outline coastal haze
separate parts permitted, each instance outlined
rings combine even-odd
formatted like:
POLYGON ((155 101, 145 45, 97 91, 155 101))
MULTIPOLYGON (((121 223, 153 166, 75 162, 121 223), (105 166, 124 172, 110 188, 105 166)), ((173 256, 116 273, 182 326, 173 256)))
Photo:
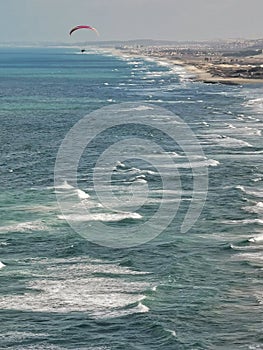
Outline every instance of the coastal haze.
MULTIPOLYGON (((208 0, 111 0, 98 0, 94 1, 86 0, 78 0, 74 1, 68 0, 13 0, 0 2, 0 42, 71 42, 68 36, 69 29, 77 24, 89 24, 95 26, 101 34, 100 40, 131 40, 135 39, 190 40, 209 40, 233 38, 262 38, 262 22, 263 4, 261 0, 208 0)), ((92 36, 79 33, 75 39, 93 40, 92 36)))

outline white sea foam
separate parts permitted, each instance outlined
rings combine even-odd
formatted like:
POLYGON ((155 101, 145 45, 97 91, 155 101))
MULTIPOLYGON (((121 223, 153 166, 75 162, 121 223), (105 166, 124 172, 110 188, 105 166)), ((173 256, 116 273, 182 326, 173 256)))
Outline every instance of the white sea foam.
POLYGON ((43 205, 37 205, 27 206, 17 205, 19 206, 15 206, 9 207, 9 210, 13 210, 17 211, 17 210, 21 211, 32 212, 37 212, 41 213, 48 212, 52 212, 56 210, 58 210, 58 206, 54 205, 47 206, 43 205))
POLYGON ((76 192, 79 198, 80 199, 82 200, 90 198, 90 197, 87 193, 80 189, 76 189, 76 192))
POLYGON ((70 185, 67 181, 65 181, 60 185, 58 185, 54 188, 56 189, 60 189, 65 190, 70 189, 74 189, 74 186, 70 185))
POLYGON ((148 307, 141 303, 145 298, 143 290, 151 288, 150 284, 141 280, 140 273, 127 268, 112 264, 101 263, 97 260, 73 259, 47 259, 43 260, 41 266, 39 261, 32 261, 32 276, 34 276, 34 267, 42 266, 41 275, 36 276, 32 281, 27 284, 28 292, 18 295, 9 295, 3 296, 0 301, 0 308, 3 309, 40 312, 69 313, 70 312, 84 312, 93 318, 116 317, 129 314, 138 313, 144 313, 149 311, 148 307), (125 275, 130 273, 135 276, 132 281, 127 279, 125 275), (101 277, 97 274, 103 273, 101 277), (136 275, 138 280, 134 280, 136 275))
POLYGON ((203 135, 202 138, 206 140, 208 140, 203 144, 216 145, 225 148, 236 148, 249 147, 253 147, 251 144, 245 141, 227 136, 225 135, 211 134, 209 135, 203 135))
POLYGON ((262 265, 263 263, 263 256, 262 251, 258 252, 244 252, 237 254, 231 258, 233 259, 231 260, 240 260, 249 261, 249 262, 258 264, 262 265))
POLYGON ((96 207, 95 203, 91 200, 90 199, 90 195, 83 190, 78 188, 76 188, 73 186, 68 184, 67 181, 63 181, 65 182, 61 185, 60 186, 56 186, 56 191, 58 194, 62 194, 64 193, 68 196, 77 196, 80 201, 85 201, 86 204, 90 207, 96 207), (87 200, 90 200, 89 203, 87 203, 87 200), (62 191, 57 191, 60 190, 62 191))
MULTIPOLYGON (((165 102, 161 99, 153 99, 147 102, 151 103, 161 103, 165 102)), ((166 103, 168 102, 166 101, 165 101, 166 103)))
POLYGON ((241 220, 241 222, 243 222, 245 224, 256 224, 263 225, 263 219, 259 219, 258 218, 254 219, 249 219, 241 220))
POLYGON ((167 71, 161 71, 159 72, 147 72, 146 75, 148 75, 144 78, 146 79, 150 77, 151 78, 161 77, 167 75, 171 74, 171 72, 167 71))
POLYGON ((141 175, 137 175, 135 179, 145 179, 146 177, 146 175, 142 174, 141 175))
POLYGON ((126 219, 130 219, 139 220, 143 218, 140 214, 136 213, 122 212, 118 212, 120 213, 87 213, 86 215, 72 214, 58 215, 58 218, 61 220, 73 221, 78 222, 89 222, 93 221, 112 222, 116 222, 121 221, 126 219))
POLYGON ((249 195, 251 195, 257 197, 263 197, 263 191, 257 190, 252 189, 254 188, 250 188, 238 185, 237 187, 236 185, 236 188, 241 190, 243 192, 249 195))
POLYGON ((115 169, 120 168, 124 168, 122 169, 126 168, 125 164, 119 161, 118 161, 116 165, 115 169))
POLYGON ((252 206, 250 206, 242 207, 242 209, 248 212, 253 213, 259 214, 263 214, 263 202, 258 202, 256 205, 252 206))
POLYGON ((259 242, 263 242, 263 234, 259 234, 257 235, 252 237, 247 240, 250 242, 255 243, 259 242))
POLYGON ((180 82, 185 82, 194 77, 194 74, 188 72, 183 66, 179 65, 174 65, 172 69, 171 68, 172 73, 178 75, 180 80, 180 82))
POLYGON ((136 180, 132 182, 135 184, 147 184, 147 180, 140 178, 136 179, 134 179, 136 180))
POLYGON ((229 220, 223 221, 223 223, 231 225, 238 224, 251 225, 249 224, 263 225, 263 219, 254 218, 256 219, 251 219, 235 220, 229 220))
POLYGON ((208 166, 215 167, 221 164, 220 163, 220 162, 216 160, 212 159, 205 159, 201 161, 194 161, 182 163, 175 163, 174 167, 179 169, 182 168, 191 168, 189 169, 198 168, 206 167, 208 166))
POLYGON ((246 116, 246 119, 251 122, 260 122, 260 119, 256 118, 252 116, 246 116))
MULTIPOLYGON (((30 345, 26 345, 16 346, 16 350, 65 350, 67 349, 59 346, 49 344, 44 342, 43 344, 43 342, 39 344, 30 345)), ((8 348, 4 348, 8 350, 9 349, 11 350, 15 348, 12 347, 12 349, 8 347, 8 348)), ((79 350, 81 349, 80 347, 79 350)))
MULTIPOLYGON (((49 343, 43 342, 40 343, 31 345, 21 345, 16 346, 15 350, 68 350, 68 346, 67 348, 58 346, 57 345, 53 345, 49 343)), ((78 347, 77 350, 110 350, 110 348, 102 346, 103 347, 98 346, 100 347, 94 346, 96 347, 90 346, 92 347, 88 347, 84 346, 86 347, 78 347)), ((12 350, 15 348, 13 347, 5 347, 6 350, 12 350)))
POLYGON ((150 170, 145 169, 141 169, 133 167, 130 168, 123 163, 122 163, 118 161, 114 169, 113 170, 122 172, 123 173, 127 173, 130 175, 140 176, 145 175, 157 175, 157 172, 150 170))
POLYGON ((226 126, 231 129, 236 129, 236 127, 232 124, 230 124, 226 123, 226 126))
POLYGON ((224 133, 236 136, 249 136, 247 135, 256 136, 261 136, 261 129, 258 128, 256 124, 255 127, 246 127, 248 126, 242 127, 238 125, 236 126, 229 124, 226 123, 227 128, 231 130, 223 129, 217 129, 217 132, 220 133, 224 133))
POLYGON ((46 333, 38 333, 26 332, 12 331, 10 332, 1 332, 0 337, 0 343, 5 340, 11 342, 9 341, 15 342, 20 341, 27 339, 36 339, 46 337, 49 335, 46 333))
POLYGON ((0 227, 0 233, 17 232, 22 232, 41 231, 45 231, 48 229, 46 225, 41 221, 29 221, 27 222, 17 223, 0 227))
POLYGON ((164 329, 166 332, 171 333, 172 336, 175 337, 176 337, 176 331, 175 330, 165 329, 164 329))
POLYGON ((140 175, 138 175, 129 179, 128 182, 130 182, 134 184, 145 184, 147 183, 146 176, 147 175, 142 174, 140 175))
POLYGON ((150 311, 150 309, 146 306, 140 302, 139 301, 137 308, 135 308, 135 310, 138 309, 138 312, 141 313, 146 313, 150 311))
POLYGON ((257 98, 251 99, 250 100, 246 102, 245 106, 248 107, 252 108, 256 113, 262 113, 263 111, 263 98, 261 97, 257 98))
POLYGON ((212 159, 208 159, 207 161, 207 165, 210 166, 214 167, 220 165, 220 162, 216 160, 212 159))
MULTIPOLYGON (((237 251, 249 251, 262 250, 263 246, 261 245, 251 245, 243 246, 239 246, 232 244, 230 244, 230 248, 237 251)), ((250 239, 247 241, 252 242, 250 239)))
POLYGON ((143 105, 139 106, 132 109, 140 111, 148 110, 152 110, 155 108, 148 106, 143 105))
POLYGON ((235 189, 240 189, 242 192, 246 193, 246 190, 244 186, 239 185, 235 187, 237 188, 235 189))
POLYGON ((249 345, 248 348, 250 350, 263 350, 263 346, 258 344, 251 344, 253 345, 249 345))
POLYGON ((84 257, 78 258, 67 258, 67 260, 62 258, 52 259, 38 259, 32 260, 34 264, 45 265, 47 269, 48 273, 50 273, 62 278, 67 275, 74 275, 76 278, 81 276, 85 273, 86 274, 102 273, 104 274, 124 276, 129 275, 135 276, 144 275, 148 275, 150 272, 132 270, 128 267, 117 265, 118 264, 108 263, 100 259, 82 258, 84 257), (60 264, 58 269, 57 264, 60 264))
POLYGON ((157 175, 157 172, 149 170, 142 170, 142 172, 147 174, 150 175, 157 175))
MULTIPOLYGON (((121 108, 121 111, 125 112, 134 111, 138 111, 153 110, 154 108, 150 106, 144 105, 142 105, 140 106, 128 108, 121 108)), ((131 85, 135 85, 133 84, 128 84, 131 85)))
POLYGON ((133 61, 128 61, 127 64, 130 65, 139 65, 140 64, 141 66, 142 62, 141 61, 137 61, 131 60, 133 61))

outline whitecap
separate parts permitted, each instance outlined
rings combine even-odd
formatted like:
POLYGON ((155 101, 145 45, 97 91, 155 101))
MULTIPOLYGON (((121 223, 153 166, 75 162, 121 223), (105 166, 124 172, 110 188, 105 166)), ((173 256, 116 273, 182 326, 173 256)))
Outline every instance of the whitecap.
POLYGON ((139 106, 132 109, 140 111, 148 110, 152 110, 155 108, 148 106, 143 105, 139 106))
POLYGON ((135 61, 131 60, 133 61, 128 61, 127 64, 130 65, 138 65, 143 63, 140 61, 135 61))
MULTIPOLYGON (((144 282, 139 274, 140 272, 133 271, 129 268, 89 259, 85 261, 85 258, 73 259, 44 259, 42 262, 42 271, 41 276, 37 275, 32 281, 27 283, 28 292, 21 295, 9 295, 3 296, 0 301, 0 308, 3 309, 40 312, 64 313, 75 312, 84 312, 96 319, 118 317, 129 314, 149 312, 149 308, 141 303, 145 296, 142 291, 151 287, 149 283, 144 282), (126 280, 125 276, 120 275, 130 273, 135 275, 137 280, 126 280), (102 276, 97 275, 101 272, 102 276), (120 276, 115 277, 116 273, 120 276)), ((32 261, 32 269, 35 264, 39 265, 40 261, 32 261)))
POLYGON ((208 166, 216 167, 216 166, 220 165, 220 162, 216 160, 212 159, 208 159, 206 162, 208 166))
POLYGON ((0 342, 2 340, 15 342, 24 340, 30 338, 32 339, 39 338, 47 337, 49 335, 46 333, 39 333, 25 332, 13 331, 11 332, 1 332, 0 337, 0 342))
POLYGON ((232 124, 230 124, 226 123, 227 127, 231 129, 236 129, 236 127, 232 124))
POLYGON ((190 168, 191 169, 196 168, 209 167, 207 166, 215 167, 221 164, 220 163, 220 162, 216 160, 212 159, 206 159, 202 161, 190 161, 186 163, 181 163, 175 164, 175 167, 180 169, 181 168, 186 168, 186 169, 190 168))
POLYGON ((248 239, 249 242, 255 243, 259 242, 263 242, 263 234, 258 234, 260 235, 254 236, 248 239))
POLYGON ((137 309, 139 313, 146 313, 150 311, 150 309, 146 306, 140 302, 139 301, 137 308, 136 306, 136 311, 137 309))
POLYGON ((226 136, 227 135, 210 134, 212 135, 204 135, 201 137, 208 141, 204 144, 210 144, 215 145, 226 148, 235 148, 240 147, 238 148, 249 147, 253 147, 251 144, 243 140, 238 139, 226 136))
POLYGON ((141 171, 149 175, 157 175, 157 172, 149 170, 143 170, 141 171))
POLYGON ((148 183, 147 180, 140 178, 138 178, 134 180, 133 183, 134 184, 147 184, 148 183))
POLYGON ((0 233, 15 232, 21 232, 40 231, 45 231, 48 229, 46 225, 41 221, 27 221, 29 222, 16 223, 11 225, 3 226, 0 227, 0 233))
POLYGON ((250 219, 240 220, 245 224, 256 224, 263 225, 263 219, 259 219, 258 218, 254 219, 250 219))
POLYGON ((90 198, 90 196, 84 191, 80 189, 76 189, 76 193, 78 194, 79 199, 83 200, 86 199, 90 198))
POLYGON ((147 183, 146 176, 147 175, 142 174, 140 175, 138 175, 128 180, 130 181, 127 182, 132 182, 134 184, 145 184, 147 183))
POLYGON ((119 161, 118 160, 115 168, 115 169, 120 168, 126 168, 126 165, 123 163, 119 161))
POLYGON ((70 189, 74 189, 74 186, 70 185, 67 181, 65 181, 60 185, 58 185, 54 188, 56 189, 60 189, 64 190, 65 188, 65 190, 70 189))
MULTIPOLYGON (((150 106, 144 105, 140 105, 140 106, 128 108, 122 108, 121 111, 123 112, 136 111, 140 111, 153 110, 154 108, 150 106)), ((127 84, 130 85, 137 85, 135 84, 127 84)))
POLYGON ((263 350, 263 349, 262 345, 256 344, 254 345, 249 345, 248 349, 251 350, 263 350))
POLYGON ((176 337, 176 331, 175 330, 165 329, 164 329, 166 332, 171 333, 172 336, 175 337, 176 337))
POLYGON ((58 218, 62 220, 80 222, 103 221, 101 222, 116 222, 121 221, 127 219, 131 219, 138 220, 143 219, 141 215, 137 213, 128 213, 122 212, 120 213, 87 213, 86 215, 72 214, 58 215, 58 218))
POLYGON ((246 104, 245 103, 245 107, 247 107, 252 108, 255 112, 259 113, 263 112, 263 99, 261 96, 260 98, 256 98, 248 100, 246 104))
POLYGON ((235 220, 229 220, 223 221, 223 223, 228 224, 241 224, 248 225, 252 224, 263 225, 263 219, 254 218, 256 219, 251 219, 235 220))
POLYGON ((261 251, 259 252, 252 252, 246 253, 248 252, 240 253, 232 257, 232 260, 243 260, 248 261, 254 263, 260 264, 260 266, 263 262, 263 256, 261 251))
POLYGON ((51 212, 56 210, 59 208, 55 205, 49 205, 51 206, 45 205, 34 205, 30 206, 18 205, 14 205, 16 206, 6 207, 10 210, 18 211, 35 212, 43 213, 46 212, 51 212))
POLYGON ((263 197, 263 191, 255 190, 254 190, 251 188, 246 188, 243 186, 239 185, 235 187, 237 188, 235 189, 239 189, 243 192, 249 195, 251 195, 257 197, 263 197))
POLYGON ((253 213, 259 214, 263 213, 263 202, 258 202, 256 205, 252 206, 250 206, 242 207, 242 209, 248 212, 253 213))
MULTIPOLYGON (((255 245, 253 246, 249 245, 245 246, 239 246, 232 244, 230 244, 230 248, 236 251, 253 251, 258 250, 263 248, 263 246, 258 246, 260 245, 255 246, 255 245)), ((248 242, 251 242, 250 238, 249 240, 248 238, 248 242)))

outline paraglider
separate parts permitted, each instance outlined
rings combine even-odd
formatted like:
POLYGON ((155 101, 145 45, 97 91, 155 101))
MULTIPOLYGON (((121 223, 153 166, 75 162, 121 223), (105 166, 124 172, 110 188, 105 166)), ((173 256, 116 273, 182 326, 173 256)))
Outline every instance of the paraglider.
POLYGON ((69 35, 71 36, 72 33, 80 29, 88 29, 94 31, 97 35, 98 37, 99 35, 99 34, 97 30, 95 30, 97 29, 88 25, 79 25, 77 26, 76 26, 70 30, 69 35))

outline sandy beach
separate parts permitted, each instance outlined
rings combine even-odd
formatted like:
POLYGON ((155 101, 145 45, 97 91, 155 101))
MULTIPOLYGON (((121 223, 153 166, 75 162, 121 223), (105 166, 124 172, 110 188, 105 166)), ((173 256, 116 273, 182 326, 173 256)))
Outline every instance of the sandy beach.
POLYGON ((192 74, 193 76, 192 80, 207 83, 215 83, 230 84, 234 85, 247 84, 263 84, 263 79, 242 78, 240 77, 222 77, 213 75, 208 71, 210 70, 212 65, 209 66, 204 64, 201 68, 195 65, 185 62, 176 60, 176 61, 171 60, 171 63, 178 65, 180 65, 184 67, 188 73, 192 74))
MULTIPOLYGON (((263 84, 263 78, 254 78, 247 76, 244 77, 240 76, 232 76, 243 67, 248 70, 252 67, 251 63, 254 63, 255 60, 251 59, 246 64, 242 66, 238 60, 234 63, 229 63, 233 60, 229 60, 229 62, 220 64, 212 62, 208 63, 201 59, 196 59, 196 57, 178 58, 174 58, 160 50, 154 52, 148 53, 144 50, 136 49, 130 49, 122 50, 111 47, 110 51, 113 55, 125 57, 139 57, 147 59, 151 59, 169 64, 183 67, 189 75, 188 79, 194 81, 215 84, 217 83, 231 85, 254 84, 263 84)), ((263 62, 263 54, 256 58, 256 64, 257 62, 263 62)), ((262 65, 258 65, 261 70, 262 65)))

